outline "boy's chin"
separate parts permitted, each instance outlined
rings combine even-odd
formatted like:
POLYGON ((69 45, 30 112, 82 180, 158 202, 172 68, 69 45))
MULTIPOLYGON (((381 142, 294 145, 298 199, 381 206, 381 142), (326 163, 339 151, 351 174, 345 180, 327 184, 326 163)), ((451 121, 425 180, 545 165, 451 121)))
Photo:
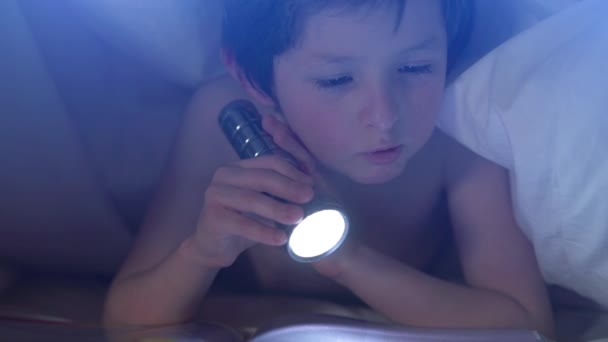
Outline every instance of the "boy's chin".
POLYGON ((404 168, 400 167, 392 167, 390 168, 382 169, 364 170, 367 172, 351 172, 350 177, 353 181, 362 184, 366 184, 370 185, 387 183, 393 180, 402 174, 404 168))

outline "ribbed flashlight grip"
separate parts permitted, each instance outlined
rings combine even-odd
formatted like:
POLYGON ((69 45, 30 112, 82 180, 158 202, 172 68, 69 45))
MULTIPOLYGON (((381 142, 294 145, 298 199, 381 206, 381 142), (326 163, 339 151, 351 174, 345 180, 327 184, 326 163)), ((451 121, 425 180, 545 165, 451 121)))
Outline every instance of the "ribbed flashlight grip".
POLYGON ((297 163, 293 156, 286 152, 276 145, 269 134, 263 130, 261 123, 261 116, 253 104, 247 100, 239 99, 228 103, 220 112, 218 120, 221 128, 230 143, 241 159, 255 158, 259 156, 272 154, 279 155, 287 160, 297 167, 297 163))

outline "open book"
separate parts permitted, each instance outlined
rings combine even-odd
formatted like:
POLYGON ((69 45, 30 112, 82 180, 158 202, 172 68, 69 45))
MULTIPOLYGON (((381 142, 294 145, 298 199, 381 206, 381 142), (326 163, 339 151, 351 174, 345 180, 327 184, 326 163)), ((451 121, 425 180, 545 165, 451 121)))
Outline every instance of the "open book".
POLYGON ((63 323, 52 324, 28 321, 0 320, 0 341, 59 341, 70 342, 74 341, 85 342, 108 341, 110 334, 117 341, 162 342, 285 342, 328 342, 332 341, 351 342, 363 341, 368 342, 514 342, 537 342, 548 341, 536 332, 521 330, 478 330, 456 329, 423 329, 389 325, 333 316, 316 314, 308 315, 287 316, 260 328, 255 333, 249 334, 220 324, 201 322, 153 329, 114 331, 109 334, 98 326, 88 326, 63 323))

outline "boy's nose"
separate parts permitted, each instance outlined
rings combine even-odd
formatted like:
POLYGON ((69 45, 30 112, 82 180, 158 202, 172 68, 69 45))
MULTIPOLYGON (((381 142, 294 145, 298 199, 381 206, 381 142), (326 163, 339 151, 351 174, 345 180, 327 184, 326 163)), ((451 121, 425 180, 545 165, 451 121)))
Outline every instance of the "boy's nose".
POLYGON ((396 98, 388 87, 383 87, 384 89, 377 90, 369 94, 370 95, 369 104, 362 114, 363 114, 363 121, 366 126, 373 127, 384 131, 392 129, 399 117, 399 106, 396 98))

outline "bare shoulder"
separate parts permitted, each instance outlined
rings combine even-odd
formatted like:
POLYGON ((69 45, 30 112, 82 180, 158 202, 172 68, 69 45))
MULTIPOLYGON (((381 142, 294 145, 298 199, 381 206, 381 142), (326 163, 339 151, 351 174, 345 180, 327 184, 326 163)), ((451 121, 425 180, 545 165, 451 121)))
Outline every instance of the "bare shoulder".
POLYGON ((220 110, 229 102, 238 98, 247 98, 246 94, 239 84, 228 75, 224 75, 210 81, 201 86, 196 92, 192 99, 184 118, 173 153, 173 162, 178 169, 182 166, 185 172, 189 170, 195 170, 200 173, 207 174, 211 172, 221 165, 234 160, 236 157, 218 126, 217 120, 220 110))
POLYGON ((450 210, 456 233, 460 242, 471 239, 477 239, 480 229, 487 233, 489 225, 503 227, 505 231, 510 230, 511 226, 515 226, 510 200, 511 196, 510 192, 508 171, 501 166, 475 153, 449 136, 443 134, 446 153, 446 158, 444 166, 444 176, 450 210))
POLYGON ((237 98, 246 98, 247 94, 238 83, 229 74, 224 74, 205 83, 198 88, 190 104, 189 111, 193 114, 211 114, 216 113, 228 102, 237 98))

